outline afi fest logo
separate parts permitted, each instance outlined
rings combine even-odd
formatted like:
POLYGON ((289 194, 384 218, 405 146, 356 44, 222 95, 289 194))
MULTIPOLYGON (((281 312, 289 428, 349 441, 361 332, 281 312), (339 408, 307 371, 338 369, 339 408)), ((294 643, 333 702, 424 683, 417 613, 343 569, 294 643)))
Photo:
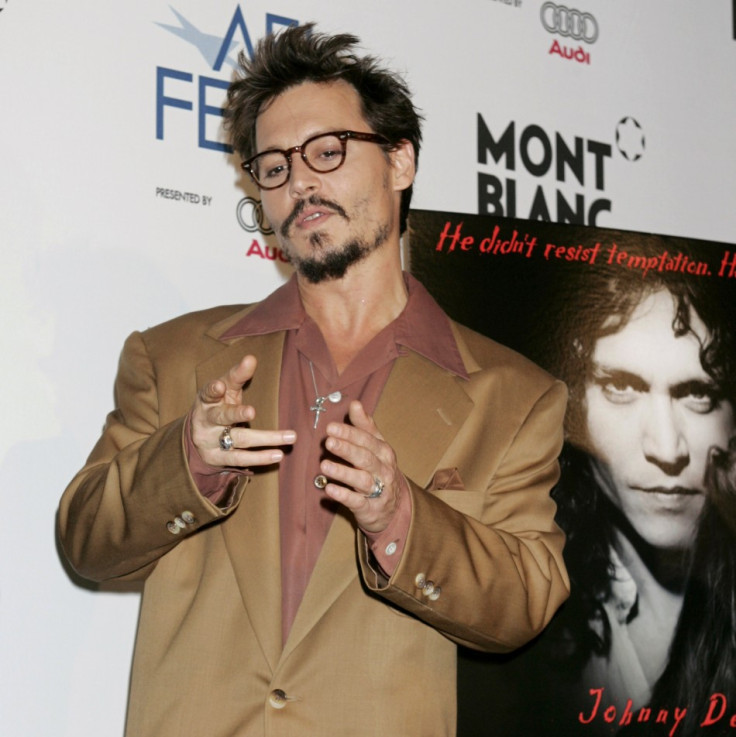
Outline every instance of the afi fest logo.
POLYGON ((595 43, 599 36, 599 28, 596 18, 591 14, 546 1, 541 8, 540 14, 542 25, 548 33, 557 35, 578 43, 577 48, 570 46, 555 39, 550 47, 549 54, 556 54, 565 59, 577 61, 579 63, 590 64, 590 54, 580 43, 591 44, 595 43))
MULTIPOLYGON (((158 22, 158 26, 178 37, 195 48, 207 64, 207 73, 162 66, 156 67, 156 139, 165 141, 169 127, 181 130, 182 125, 188 125, 199 148, 219 152, 232 153, 232 147, 218 138, 221 128, 223 112, 221 104, 231 80, 232 70, 237 69, 237 56, 242 49, 251 57, 253 53, 253 36, 239 4, 225 26, 224 22, 220 34, 209 33, 171 6, 171 11, 179 23, 173 24, 158 22)), ((237 204, 236 215, 239 224, 246 232, 267 235, 274 233, 264 219, 261 203, 252 197, 245 197, 237 204)), ((299 25, 298 20, 266 12, 262 28, 266 35, 283 27, 299 25)), ((246 255, 264 258, 285 260, 279 249, 263 246, 254 238, 246 255)))
MULTIPOLYGON (((159 23, 156 24, 194 46, 207 63, 208 70, 222 76, 216 77, 185 70, 161 66, 156 68, 156 139, 166 140, 167 126, 174 118, 178 126, 185 114, 188 122, 196 133, 197 144, 200 148, 229 153, 233 151, 229 145, 210 136, 212 131, 219 131, 222 115, 221 102, 230 82, 230 72, 235 69, 238 52, 244 48, 248 55, 252 57, 253 49, 252 36, 240 6, 236 6, 235 11, 221 35, 205 32, 172 7, 171 11, 178 21, 178 25, 159 23)), ((297 20, 266 12, 263 29, 266 35, 282 27, 299 25, 297 20)))

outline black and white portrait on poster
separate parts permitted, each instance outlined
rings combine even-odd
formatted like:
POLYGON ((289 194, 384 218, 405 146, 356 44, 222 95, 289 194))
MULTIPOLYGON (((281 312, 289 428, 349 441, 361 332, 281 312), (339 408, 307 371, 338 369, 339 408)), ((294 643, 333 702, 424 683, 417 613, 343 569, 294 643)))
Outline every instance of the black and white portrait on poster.
POLYGON ((674 736, 734 734, 736 726, 736 443, 731 444, 736 425, 736 246, 693 239, 472 215, 419 211, 411 215, 411 268, 453 318, 521 352, 567 383, 570 392, 560 481, 553 492, 558 506, 558 522, 568 536, 565 558, 571 578, 571 596, 549 628, 523 651, 502 657, 462 652, 458 684, 460 737, 543 735, 665 735, 674 736))

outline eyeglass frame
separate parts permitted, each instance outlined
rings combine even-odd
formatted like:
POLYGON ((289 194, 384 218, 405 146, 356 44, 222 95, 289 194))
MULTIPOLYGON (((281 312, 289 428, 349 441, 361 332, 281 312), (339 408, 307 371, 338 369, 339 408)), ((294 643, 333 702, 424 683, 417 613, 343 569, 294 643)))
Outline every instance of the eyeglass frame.
POLYGON ((261 152, 241 163, 241 168, 248 173, 255 184, 262 190, 275 190, 285 185, 290 179, 292 168, 292 153, 299 153, 302 159, 309 169, 321 174, 334 172, 344 164, 347 154, 347 142, 351 139, 383 145, 392 145, 386 137, 379 134, 345 130, 343 131, 330 131, 318 134, 309 138, 301 144, 287 149, 270 149, 261 152), (321 170, 314 167, 306 157, 304 150, 312 141, 327 136, 335 136, 341 142, 342 154, 340 161, 333 169, 321 170), (253 171, 252 165, 255 160, 261 156, 270 153, 282 154, 288 163, 288 173, 286 179, 280 184, 273 186, 265 186, 259 182, 253 171))

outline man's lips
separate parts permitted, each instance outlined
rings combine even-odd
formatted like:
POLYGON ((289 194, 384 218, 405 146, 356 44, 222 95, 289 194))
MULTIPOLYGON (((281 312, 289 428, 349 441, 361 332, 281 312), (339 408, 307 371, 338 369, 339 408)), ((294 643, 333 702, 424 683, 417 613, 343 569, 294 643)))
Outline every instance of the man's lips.
POLYGON ((670 496, 692 496, 701 494, 701 491, 692 488, 680 486, 669 487, 659 486, 651 486, 647 487, 637 486, 631 486, 632 490, 640 491, 645 493, 669 495, 670 496))
POLYGON ((322 208, 308 208, 295 220, 295 225, 300 228, 311 227, 316 221, 321 221, 326 217, 328 217, 334 213, 322 208))
POLYGON ((288 237, 288 233, 292 225, 299 227, 310 228, 312 223, 320 223, 324 217, 336 214, 347 220, 349 219, 346 212, 338 203, 328 201, 316 196, 313 196, 306 200, 299 200, 295 205, 292 211, 282 224, 280 230, 283 237, 288 237))

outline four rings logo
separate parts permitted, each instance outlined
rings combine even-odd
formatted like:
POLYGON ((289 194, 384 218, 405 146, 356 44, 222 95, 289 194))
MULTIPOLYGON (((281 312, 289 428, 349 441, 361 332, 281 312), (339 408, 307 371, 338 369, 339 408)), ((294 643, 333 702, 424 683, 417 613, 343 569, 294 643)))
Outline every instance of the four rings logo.
POLYGON ((558 34, 564 37, 592 44, 597 40, 599 33, 597 21, 592 14, 569 8, 563 5, 557 5, 551 2, 545 2, 541 9, 541 20, 544 27, 549 33, 558 34))
POLYGON ((242 228, 248 232, 253 233, 259 232, 265 235, 273 234, 273 231, 266 222, 264 217, 262 205, 260 201, 251 197, 245 197, 238 202, 236 213, 238 222, 242 228))

